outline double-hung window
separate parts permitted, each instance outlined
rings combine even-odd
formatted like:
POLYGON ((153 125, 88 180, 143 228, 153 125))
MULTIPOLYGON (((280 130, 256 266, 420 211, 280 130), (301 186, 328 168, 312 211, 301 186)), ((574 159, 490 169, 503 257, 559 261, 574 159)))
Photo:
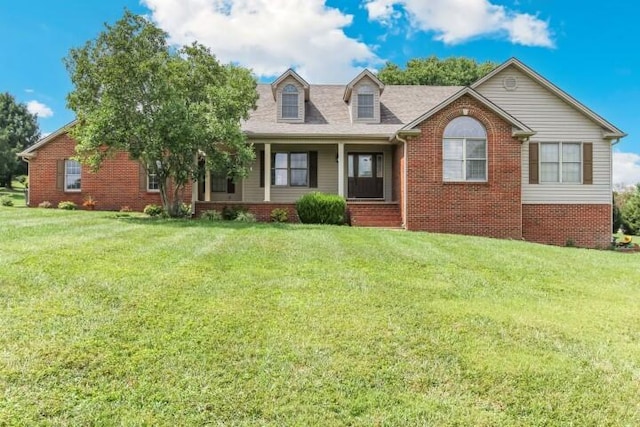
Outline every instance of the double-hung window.
POLYGON ((283 89, 282 94, 282 119, 298 119, 298 90, 295 86, 291 84, 287 84, 283 89))
POLYGON ((309 185, 309 172, 308 174, 309 164, 308 153, 286 153, 274 153, 272 156, 272 163, 271 180, 273 185, 278 186, 296 186, 303 187, 309 185))
POLYGON ((79 162, 71 159, 67 159, 64 163, 64 185, 65 191, 81 191, 81 166, 79 162))
POLYGON ((150 170, 149 171, 147 175, 147 191, 152 192, 160 191, 159 190, 159 182, 158 177, 156 173, 150 170))
POLYGON ((482 124, 475 119, 467 116, 462 116, 454 119, 445 127, 443 141, 443 180, 453 182, 482 182, 487 180, 487 141, 486 132, 482 124))
POLYGON ((581 143, 553 142, 555 143, 540 143, 540 183, 580 183, 582 179, 581 174, 582 167, 581 148, 581 143))
POLYGON ((358 119, 369 119, 374 118, 374 92, 371 86, 367 85, 363 85, 358 89, 358 93, 357 98, 358 98, 357 115, 358 119))

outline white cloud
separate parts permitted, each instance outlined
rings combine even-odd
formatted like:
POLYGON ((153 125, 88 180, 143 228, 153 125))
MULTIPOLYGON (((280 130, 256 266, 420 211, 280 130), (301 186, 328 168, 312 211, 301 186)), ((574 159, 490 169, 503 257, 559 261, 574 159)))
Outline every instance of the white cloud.
POLYGON ((29 93, 34 93, 34 90, 29 88, 28 88, 24 90, 26 91, 24 92, 29 93))
POLYGON ((411 26, 419 30, 435 33, 435 39, 448 44, 459 44, 475 37, 505 35, 510 42, 527 46, 533 46, 554 47, 548 23, 531 14, 521 13, 510 10, 503 6, 493 4, 487 0, 369 0, 365 5, 370 19, 389 26, 397 22, 403 10, 411 26))
POLYGON ((210 48, 222 62, 235 62, 251 68, 259 76, 277 76, 292 66, 307 80, 316 83, 344 83, 358 74, 364 66, 371 66, 382 62, 368 45, 347 36, 342 29, 351 25, 353 16, 344 14, 338 9, 327 7, 324 0, 141 0, 151 11, 151 19, 170 35, 170 42, 182 45, 196 40, 210 48))
POLYGON ((613 154, 613 185, 619 187, 634 185, 640 183, 640 154, 635 153, 615 152, 613 154))
POLYGON ((27 110, 32 114, 36 114, 40 118, 47 118, 53 116, 53 110, 46 105, 35 100, 27 101, 27 110))

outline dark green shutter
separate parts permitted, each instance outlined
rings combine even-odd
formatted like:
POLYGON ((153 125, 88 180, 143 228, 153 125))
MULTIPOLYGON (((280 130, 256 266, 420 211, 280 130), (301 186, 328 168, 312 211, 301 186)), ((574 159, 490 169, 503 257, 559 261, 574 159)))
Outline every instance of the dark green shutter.
POLYGON ((583 143, 583 184, 593 184, 593 143, 583 143))
POLYGON ((139 166, 139 190, 142 191, 147 191, 147 172, 143 165, 141 163, 139 166))
POLYGON ((309 151, 309 188, 318 188, 318 151, 309 151))
POLYGON ((232 194, 236 193, 235 192, 235 184, 231 178, 227 179, 227 193, 232 194))
POLYGON ((539 171, 538 173, 539 166, 539 161, 538 163, 539 156, 538 147, 539 143, 529 143, 529 184, 539 184, 539 171))
POLYGON ((56 189, 60 190, 64 190, 64 184, 65 164, 65 160, 57 160, 56 163, 56 189))

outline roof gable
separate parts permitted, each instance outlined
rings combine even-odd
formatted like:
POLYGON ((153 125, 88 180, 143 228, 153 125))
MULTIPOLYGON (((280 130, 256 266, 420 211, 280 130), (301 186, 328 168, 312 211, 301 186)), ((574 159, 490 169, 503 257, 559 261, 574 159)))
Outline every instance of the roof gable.
POLYGON ((278 87, 283 81, 289 77, 291 77, 297 81, 302 87, 304 91, 305 100, 308 101, 309 99, 309 92, 310 86, 300 75, 296 73, 293 69, 290 68, 281 75, 271 84, 271 90, 275 101, 277 95, 276 92, 278 87))
POLYGON ((55 139, 59 136, 67 133, 72 126, 78 121, 74 119, 74 120, 63 126, 54 132, 39 140, 34 144, 24 150, 17 155, 22 158, 27 158, 34 157, 38 149, 55 139))
POLYGON ((625 137, 627 134, 578 101, 532 69, 527 66, 516 58, 511 58, 471 85, 471 88, 476 89, 499 74, 504 70, 510 67, 514 67, 521 72, 565 102, 597 124, 609 132, 605 134, 605 138, 615 139, 625 137))
POLYGON ((400 129, 400 132, 410 130, 416 127, 421 123, 463 96, 466 95, 470 96, 484 105, 513 126, 519 130, 513 133, 513 135, 519 137, 527 137, 536 133, 523 123, 518 120, 470 87, 465 87, 456 93, 417 118, 400 129))
POLYGON ((378 79, 377 76, 367 69, 365 69, 357 76, 350 82, 346 85, 344 94, 343 99, 346 102, 348 102, 351 96, 352 91, 354 87, 358 82, 364 78, 370 79, 374 84, 378 86, 381 95, 385 86, 383 82, 378 79))

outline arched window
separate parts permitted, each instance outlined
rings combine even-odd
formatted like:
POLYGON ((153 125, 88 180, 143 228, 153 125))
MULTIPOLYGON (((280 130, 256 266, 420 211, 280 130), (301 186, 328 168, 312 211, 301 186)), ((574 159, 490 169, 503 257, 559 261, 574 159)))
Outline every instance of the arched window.
POLYGON ((282 119, 298 119, 298 90, 295 86, 291 84, 287 84, 283 89, 282 94, 282 119))
POLYGON ((366 119, 369 118, 374 118, 374 91, 372 87, 368 85, 362 85, 358 90, 358 100, 357 117, 366 119))
POLYGON ((462 116, 454 119, 445 127, 443 139, 443 181, 487 181, 487 137, 486 130, 480 122, 473 118, 466 116, 462 116))

